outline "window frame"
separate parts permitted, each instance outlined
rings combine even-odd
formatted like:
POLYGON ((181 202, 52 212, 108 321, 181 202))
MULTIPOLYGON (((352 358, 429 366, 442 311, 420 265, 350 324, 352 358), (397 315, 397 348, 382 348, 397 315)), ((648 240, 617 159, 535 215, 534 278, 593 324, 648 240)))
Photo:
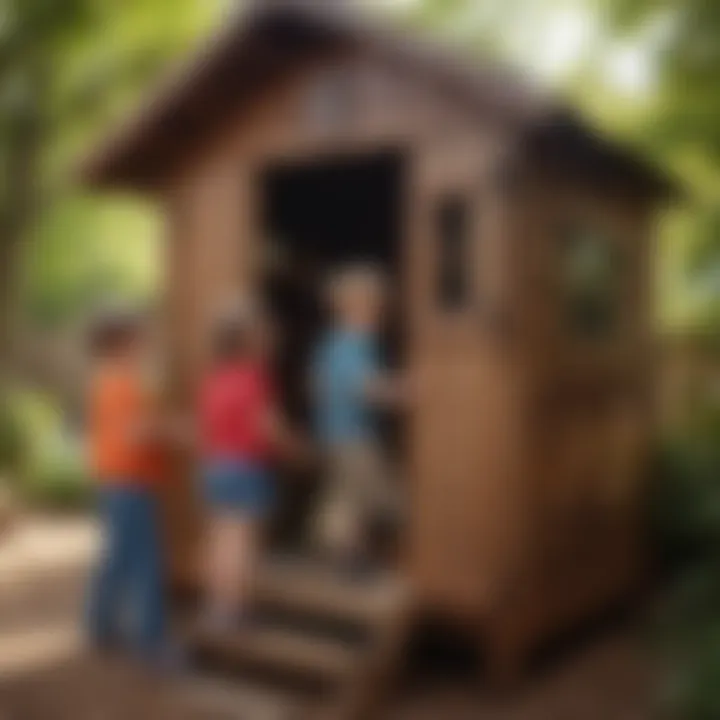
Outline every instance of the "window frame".
POLYGON ((440 196, 434 205, 432 217, 433 227, 433 241, 435 245, 435 261, 433 271, 432 294, 433 304, 437 311, 444 315, 461 315, 474 308, 477 291, 477 271, 475 239, 476 214, 475 205, 464 191, 449 191, 440 196))

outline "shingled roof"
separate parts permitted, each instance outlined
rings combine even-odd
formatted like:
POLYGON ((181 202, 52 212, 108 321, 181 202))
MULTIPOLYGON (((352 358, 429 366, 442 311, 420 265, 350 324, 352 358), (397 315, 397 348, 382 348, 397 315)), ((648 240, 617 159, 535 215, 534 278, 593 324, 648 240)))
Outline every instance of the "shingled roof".
POLYGON ((90 155, 81 168, 83 180, 91 185, 143 188, 152 187, 176 162, 211 133, 228 114, 251 102, 258 92, 300 58, 353 44, 366 47, 387 61, 417 72, 427 81, 440 86, 445 95, 486 117, 495 117, 507 127, 515 128, 528 149, 540 158, 565 165, 569 169, 592 165, 596 174, 618 180, 648 195, 661 197, 675 194, 675 186, 661 173, 622 147, 598 136, 569 107, 551 94, 541 92, 517 73, 497 64, 471 63, 434 44, 384 29, 351 12, 346 4, 321 0, 262 0, 229 20, 217 35, 158 89, 145 106, 90 155))

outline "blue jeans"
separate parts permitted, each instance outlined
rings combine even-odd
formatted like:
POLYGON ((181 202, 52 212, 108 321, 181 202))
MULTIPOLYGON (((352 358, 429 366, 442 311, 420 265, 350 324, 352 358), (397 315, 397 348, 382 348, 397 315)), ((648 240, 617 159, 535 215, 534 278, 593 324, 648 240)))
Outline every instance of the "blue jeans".
POLYGON ((99 493, 99 502, 104 538, 104 548, 97 568, 91 583, 87 621, 91 639, 100 644, 113 643, 119 640, 123 631, 130 630, 133 647, 142 654, 151 654, 159 650, 165 636, 165 618, 163 566, 156 501, 151 492, 143 487, 104 487, 99 493))

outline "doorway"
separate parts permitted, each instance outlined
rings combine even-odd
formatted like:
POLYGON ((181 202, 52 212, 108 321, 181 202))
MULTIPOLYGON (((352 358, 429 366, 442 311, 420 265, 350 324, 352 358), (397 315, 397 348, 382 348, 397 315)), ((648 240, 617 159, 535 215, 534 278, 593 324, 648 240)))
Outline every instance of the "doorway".
MULTIPOLYGON (((392 370, 403 366, 404 347, 401 264, 403 229, 405 161, 402 153, 384 152, 375 154, 325 157, 304 162, 288 161, 268 165, 260 175, 261 220, 263 233, 264 294, 278 331, 279 341, 276 372, 284 409, 294 425, 312 436, 312 408, 308 372, 313 348, 331 323, 324 295, 327 279, 340 268, 355 263, 368 263, 379 268, 385 275, 390 294, 380 345, 384 364, 392 370)), ((310 477, 290 478, 281 486, 284 497, 275 535, 280 544, 295 546, 304 538, 322 479, 316 470, 310 477)), ((402 462, 402 421, 396 416, 379 417, 382 441, 394 465, 402 462)))

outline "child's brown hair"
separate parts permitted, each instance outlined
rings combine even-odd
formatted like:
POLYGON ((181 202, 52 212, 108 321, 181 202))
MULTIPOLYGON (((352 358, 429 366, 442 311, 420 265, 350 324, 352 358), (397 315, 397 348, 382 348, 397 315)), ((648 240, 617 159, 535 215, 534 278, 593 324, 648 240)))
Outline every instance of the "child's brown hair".
POLYGON ((240 301, 233 304, 221 312, 215 322, 211 342, 213 359, 217 362, 225 362, 243 358, 250 354, 253 346, 253 336, 262 323, 264 316, 263 310, 256 303, 248 301, 240 301))
POLYGON ((143 319, 138 312, 128 309, 116 309, 99 312, 91 323, 88 334, 88 350, 93 359, 108 359, 123 353, 126 349, 141 337, 143 333, 143 319))

